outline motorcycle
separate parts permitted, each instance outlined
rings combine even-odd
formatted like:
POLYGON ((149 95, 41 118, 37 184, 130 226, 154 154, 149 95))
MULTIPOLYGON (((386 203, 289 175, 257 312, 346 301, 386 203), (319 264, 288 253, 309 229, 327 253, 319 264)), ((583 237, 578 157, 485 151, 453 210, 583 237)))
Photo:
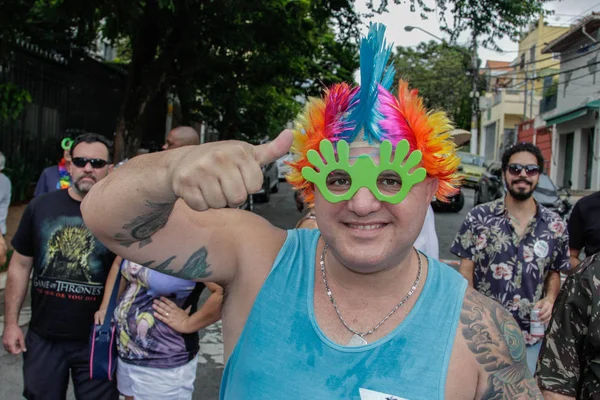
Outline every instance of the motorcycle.
POLYGON ((560 188, 558 191, 559 197, 559 201, 558 199, 557 204, 556 211, 563 219, 568 220, 573 205, 570 199, 571 194, 568 188, 560 188))

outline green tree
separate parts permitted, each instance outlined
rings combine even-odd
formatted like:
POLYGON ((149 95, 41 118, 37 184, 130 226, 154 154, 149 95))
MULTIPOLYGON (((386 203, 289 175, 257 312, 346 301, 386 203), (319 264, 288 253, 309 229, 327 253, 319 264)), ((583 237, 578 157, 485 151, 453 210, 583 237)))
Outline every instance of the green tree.
POLYGON ((315 91, 318 86, 343 79, 350 80, 357 63, 356 50, 351 39, 356 35, 357 23, 352 0, 233 0, 202 2, 193 0, 97 0, 84 2, 77 0, 17 0, 14 4, 0 2, 0 15, 11 15, 15 18, 6 29, 11 35, 1 37, 9 45, 20 39, 57 51, 67 51, 73 47, 92 48, 99 36, 120 47, 121 61, 128 63, 128 83, 116 123, 115 156, 117 160, 133 152, 144 136, 139 123, 151 102, 172 92, 178 95, 185 121, 201 118, 218 130, 221 138, 233 138, 239 131, 251 136, 269 132, 287 122, 298 110, 298 99, 315 91), (18 4, 18 13, 14 11, 13 5, 18 4))
MULTIPOLYGON (((424 0, 409 0, 413 12, 420 11, 421 19, 426 19, 432 14, 436 15, 440 23, 441 30, 449 34, 451 43, 455 41, 462 32, 469 31, 472 38, 476 38, 485 47, 491 47, 498 50, 497 40, 507 37, 514 41, 520 40, 520 32, 528 23, 537 19, 540 14, 546 15, 550 13, 543 6, 553 0, 435 0, 432 8, 431 3, 424 0), (450 22, 446 17, 447 12, 453 16, 450 22)), ((406 0, 369 0, 368 5, 370 9, 380 13, 387 12, 390 4, 397 4, 406 3, 406 0)))
POLYGON ((117 2, 117 8, 102 12, 105 21, 104 36, 112 40, 129 43, 131 56, 129 83, 116 130, 116 152, 118 156, 132 151, 144 134, 135 128, 148 103, 158 96, 174 90, 181 103, 184 122, 199 119, 206 122, 218 131, 220 139, 236 138, 242 132, 247 138, 279 130, 299 109, 294 99, 307 80, 315 77, 324 81, 349 78, 356 63, 355 50, 348 40, 343 45, 332 39, 333 23, 337 26, 355 18, 351 2, 343 0, 333 2, 317 0, 266 0, 250 2, 243 0, 199 3, 193 0, 164 1, 117 2), (325 67, 332 59, 322 49, 333 50, 347 54, 342 60, 349 61, 340 68, 325 67))
POLYGON ((403 77, 409 80, 411 87, 417 88, 427 107, 435 109, 442 109, 447 112, 458 128, 469 129, 471 117, 471 77, 469 72, 471 62, 466 49, 446 45, 438 42, 421 42, 416 48, 399 46, 395 50, 393 58, 396 67, 403 77))

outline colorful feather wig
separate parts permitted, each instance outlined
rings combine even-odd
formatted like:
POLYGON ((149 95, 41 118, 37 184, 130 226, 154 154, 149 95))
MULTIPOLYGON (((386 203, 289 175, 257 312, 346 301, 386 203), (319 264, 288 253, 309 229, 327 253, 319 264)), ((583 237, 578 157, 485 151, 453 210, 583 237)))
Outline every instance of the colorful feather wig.
POLYGON ((66 189, 70 187, 71 185, 71 177, 67 168, 65 158, 62 158, 58 165, 59 176, 59 180, 58 180, 56 189, 66 189))
POLYGON ((322 98, 310 98, 304 110, 295 123, 292 151, 295 160, 287 164, 292 168, 286 179, 300 192, 301 199, 311 207, 314 203, 314 186, 302 176, 302 168, 312 166, 306 156, 308 151, 312 149, 318 151, 321 140, 327 139, 334 143, 342 139, 348 142, 363 141, 375 146, 388 139, 394 147, 405 138, 410 143, 410 151, 420 150, 423 155, 421 166, 426 170, 429 177, 438 178, 439 184, 435 197, 441 201, 446 201, 459 190, 460 178, 456 171, 461 161, 456 154, 456 147, 450 136, 450 131, 454 128, 444 111, 427 111, 416 89, 410 89, 408 83, 403 80, 399 81, 397 96, 392 95, 389 90, 394 78, 394 69, 392 65, 386 67, 392 47, 387 45, 384 38, 385 26, 377 24, 371 26, 367 37, 362 39, 360 49, 361 86, 353 87, 345 83, 336 84, 326 89, 322 98))

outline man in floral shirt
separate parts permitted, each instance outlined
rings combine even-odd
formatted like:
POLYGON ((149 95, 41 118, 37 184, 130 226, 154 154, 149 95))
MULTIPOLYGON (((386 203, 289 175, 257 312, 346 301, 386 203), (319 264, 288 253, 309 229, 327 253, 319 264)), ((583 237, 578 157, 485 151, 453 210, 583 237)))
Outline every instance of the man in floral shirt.
POLYGON ((461 258, 460 272, 476 290, 500 303, 514 316, 524 334, 527 346, 527 359, 530 370, 535 372, 535 365, 543 337, 530 335, 530 315, 533 308, 539 309, 540 320, 546 324, 550 319, 553 305, 560 288, 560 272, 569 269, 568 235, 565 222, 555 213, 538 204, 532 196, 543 167, 543 157, 539 149, 531 143, 519 143, 506 150, 502 157, 502 169, 507 191, 506 197, 473 208, 468 214, 453 243, 451 251, 461 258))

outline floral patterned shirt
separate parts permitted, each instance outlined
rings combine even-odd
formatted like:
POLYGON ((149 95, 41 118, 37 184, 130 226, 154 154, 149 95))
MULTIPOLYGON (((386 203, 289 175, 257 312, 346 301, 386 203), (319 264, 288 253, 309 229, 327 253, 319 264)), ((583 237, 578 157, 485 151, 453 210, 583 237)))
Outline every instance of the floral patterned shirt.
POLYGON ((471 260, 475 263, 473 284, 477 291, 495 300, 512 313, 522 330, 528 345, 536 344, 540 339, 529 334, 530 314, 533 307, 543 296, 545 278, 550 270, 559 272, 569 270, 568 234, 566 230, 566 224, 559 215, 538 204, 536 215, 530 221, 523 236, 519 237, 512 224, 505 208, 504 198, 491 202, 477 206, 470 211, 454 240, 451 251, 459 257, 471 260))

